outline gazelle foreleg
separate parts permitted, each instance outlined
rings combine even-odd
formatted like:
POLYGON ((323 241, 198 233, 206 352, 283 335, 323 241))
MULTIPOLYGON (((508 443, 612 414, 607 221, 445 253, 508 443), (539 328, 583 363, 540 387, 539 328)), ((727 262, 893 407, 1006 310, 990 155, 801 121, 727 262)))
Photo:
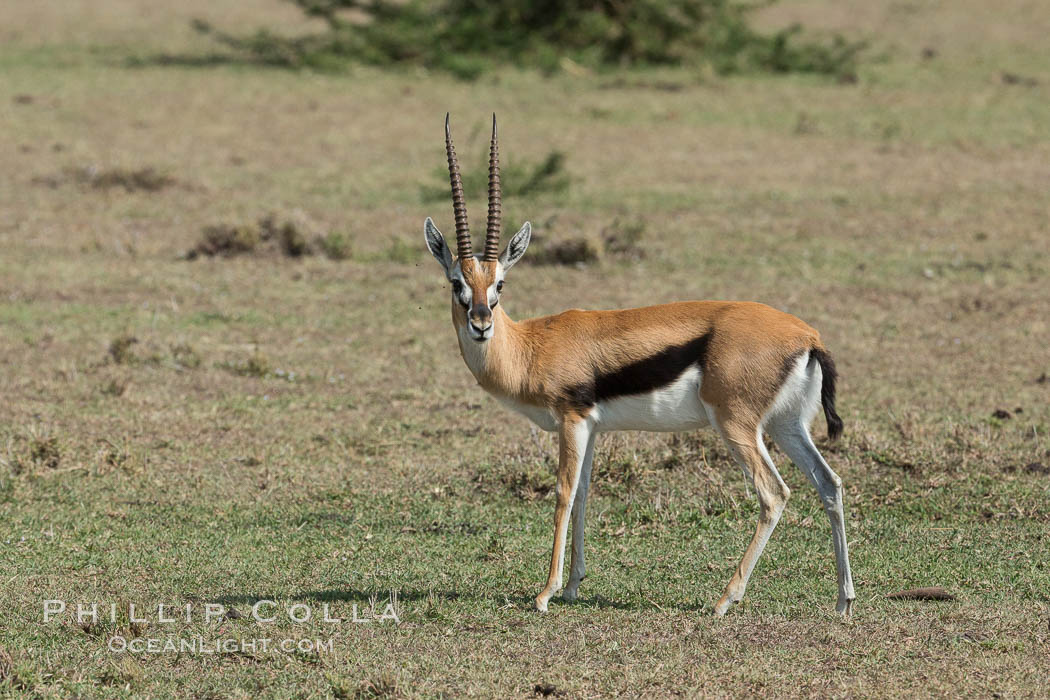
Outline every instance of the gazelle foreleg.
POLYGON ((763 444, 760 429, 756 427, 723 422, 722 433, 731 453, 752 475, 760 507, 759 521, 754 535, 728 585, 714 609, 716 615, 723 616, 730 606, 742 599, 749 579, 766 544, 781 516, 791 493, 778 472, 763 444))
POLYGON ((559 431, 559 462, 556 486, 556 499, 554 523, 554 540, 549 574, 546 586, 535 599, 535 609, 541 612, 547 612, 549 599, 558 592, 562 585, 562 575, 570 511, 570 506, 575 498, 588 445, 591 439, 592 427, 586 419, 575 415, 567 415, 562 419, 559 431))
POLYGON ((562 598, 570 602, 577 600, 579 586, 585 575, 584 538, 586 504, 589 491, 594 452, 594 446, 596 434, 592 431, 588 440, 573 504, 571 517, 572 521, 572 538, 569 582, 563 593, 562 598))

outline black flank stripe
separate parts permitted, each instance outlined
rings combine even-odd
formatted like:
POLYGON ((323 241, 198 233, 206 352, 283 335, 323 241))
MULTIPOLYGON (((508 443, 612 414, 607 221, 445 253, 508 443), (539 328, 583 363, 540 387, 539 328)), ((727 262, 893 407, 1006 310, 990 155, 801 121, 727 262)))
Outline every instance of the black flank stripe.
POLYGON ((678 379, 689 366, 696 364, 703 372, 711 333, 706 333, 682 345, 673 346, 651 356, 622 367, 612 372, 597 375, 592 382, 571 387, 567 392, 566 398, 570 404, 582 409, 591 407, 598 402, 622 396, 647 393, 668 385, 678 379))

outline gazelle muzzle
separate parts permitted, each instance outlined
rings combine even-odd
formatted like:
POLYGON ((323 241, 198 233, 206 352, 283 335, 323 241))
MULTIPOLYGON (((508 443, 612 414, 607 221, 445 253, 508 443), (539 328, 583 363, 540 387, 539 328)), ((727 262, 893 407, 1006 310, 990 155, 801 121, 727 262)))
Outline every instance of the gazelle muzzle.
POLYGON ((476 303, 471 306, 468 315, 468 322, 472 338, 477 341, 485 340, 492 336, 493 317, 491 308, 485 303, 476 303))

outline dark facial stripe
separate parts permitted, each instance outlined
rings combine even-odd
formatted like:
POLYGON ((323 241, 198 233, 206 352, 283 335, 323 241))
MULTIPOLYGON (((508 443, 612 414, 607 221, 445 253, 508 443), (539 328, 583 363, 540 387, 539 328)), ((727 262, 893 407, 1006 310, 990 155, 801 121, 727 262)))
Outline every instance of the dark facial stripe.
POLYGON ((695 364, 703 371, 711 334, 706 333, 682 345, 673 346, 651 356, 620 368, 610 373, 598 374, 591 382, 570 387, 565 398, 570 404, 581 409, 589 408, 599 402, 622 396, 647 393, 669 385, 679 378, 688 367, 695 364))

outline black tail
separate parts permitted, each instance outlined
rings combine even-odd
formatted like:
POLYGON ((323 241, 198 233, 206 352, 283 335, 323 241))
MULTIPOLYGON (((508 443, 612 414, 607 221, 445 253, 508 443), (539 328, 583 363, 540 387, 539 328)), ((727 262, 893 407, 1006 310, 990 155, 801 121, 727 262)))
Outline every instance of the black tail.
POLYGON ((843 423, 835 409, 835 400, 837 373, 834 361, 828 352, 822 349, 813 348, 809 356, 817 361, 821 368, 822 372, 821 401, 828 428, 828 436, 831 441, 839 438, 843 431, 843 423))

